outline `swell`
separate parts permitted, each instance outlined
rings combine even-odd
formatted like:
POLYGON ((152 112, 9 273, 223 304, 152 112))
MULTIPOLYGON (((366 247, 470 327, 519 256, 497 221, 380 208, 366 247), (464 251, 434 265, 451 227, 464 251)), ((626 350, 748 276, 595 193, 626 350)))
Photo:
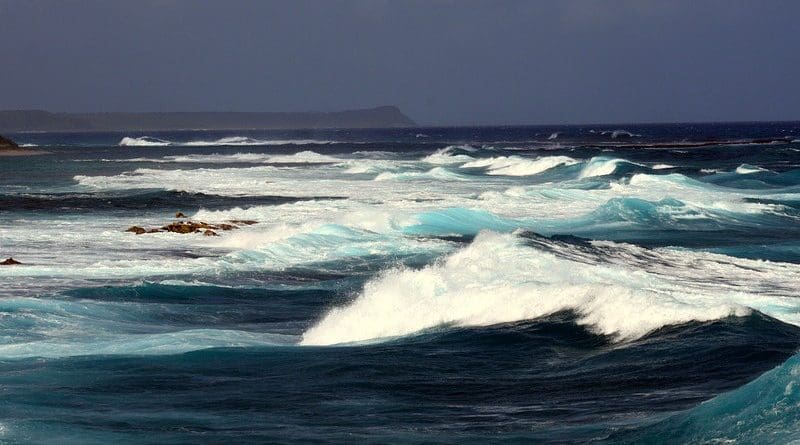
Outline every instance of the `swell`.
POLYGON ((607 340, 575 325, 575 314, 560 313, 541 320, 476 329, 457 329, 369 347, 307 348, 260 346, 212 348, 178 354, 120 355, 96 355, 48 360, 45 368, 39 360, 5 361, 11 383, 5 389, 7 399, 25 403, 27 418, 10 422, 3 438, 13 442, 75 433, 56 420, 66 415, 86 428, 80 430, 82 441, 114 438, 119 443, 136 443, 144 432, 171 441, 185 441, 187 424, 202 431, 202 440, 222 440, 234 432, 242 442, 271 442, 286 437, 286 425, 303 430, 299 442, 317 438, 328 443, 352 443, 353 436, 397 442, 397 429, 416 431, 402 438, 411 442, 485 443, 487 433, 497 441, 548 443, 584 442, 604 437, 621 425, 640 425, 669 412, 684 409, 737 386, 787 358, 800 337, 796 329, 758 314, 743 318, 687 324, 659 331, 623 348, 612 347, 607 340), (314 423, 308 423, 310 393, 323 408, 314 411, 314 423), (107 408, 123 396, 127 409, 109 412, 107 408), (325 426, 333 424, 348 431, 339 435, 325 426), (129 423, 130 415, 153 421, 129 423), (207 418, 218 419, 217 426, 208 429, 207 418), (110 421, 115 423, 113 436, 104 428, 110 421), (53 386, 57 388, 59 404, 52 399, 53 386), (175 410, 175 399, 181 400, 180 411, 175 410), (372 422, 364 423, 361 418, 368 414, 372 422), (664 360, 665 351, 670 351, 670 360, 664 360), (275 417, 284 419, 276 428, 275 417), (165 431, 180 431, 174 435, 165 435, 165 431))
POLYGON ((793 443, 800 439, 800 387, 796 378, 800 373, 800 355, 796 354, 780 365, 741 387, 718 396, 685 412, 680 413, 660 422, 629 432, 614 434, 609 441, 616 443, 637 443, 652 444, 668 442, 679 443, 793 443))

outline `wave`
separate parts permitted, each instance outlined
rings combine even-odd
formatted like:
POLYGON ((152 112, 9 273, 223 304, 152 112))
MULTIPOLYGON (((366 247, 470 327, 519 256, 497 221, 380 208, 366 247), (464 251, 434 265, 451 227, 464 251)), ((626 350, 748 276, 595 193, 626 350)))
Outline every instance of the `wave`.
POLYGON ((616 139, 622 137, 641 137, 640 133, 639 135, 626 130, 605 130, 600 132, 601 135, 610 135, 612 139, 616 139))
POLYGON ((253 347, 266 346, 284 346, 296 344, 296 337, 288 335, 219 329, 192 329, 183 331, 152 334, 135 334, 115 335, 84 342, 49 340, 7 344, 0 345, 0 359, 18 359, 36 357, 53 358, 92 355, 158 355, 177 354, 211 348, 253 347))
POLYGON ((303 334, 302 345, 326 345, 369 341, 407 335, 445 326, 482 326, 533 319, 565 310, 573 310, 579 315, 578 323, 592 328, 595 332, 622 340, 635 339, 665 325, 747 315, 751 310, 735 301, 692 294, 689 287, 672 286, 661 277, 632 268, 611 267, 574 261, 525 246, 519 237, 482 231, 470 245, 435 264, 419 270, 394 269, 367 283, 362 293, 349 305, 332 310, 303 334))
POLYGON ((619 168, 623 166, 643 166, 640 164, 634 163, 623 159, 603 157, 598 156, 589 160, 583 168, 579 175, 579 178, 586 178, 611 175, 616 173, 619 168))
POLYGON ((800 441, 800 385, 797 380, 800 373, 800 354, 792 357, 781 365, 767 372, 753 381, 731 392, 720 395, 686 412, 671 417, 652 426, 616 440, 621 443, 793 443, 800 441))
POLYGON ((238 163, 236 162, 251 163, 310 164, 319 163, 337 163, 343 160, 332 156, 325 155, 312 151, 302 151, 297 153, 289 155, 271 155, 256 153, 238 153, 231 155, 216 154, 205 155, 167 156, 162 159, 172 162, 189 163, 238 163))
POLYGON ((739 174, 750 174, 764 172, 768 172, 769 170, 756 166, 745 164, 743 164, 736 168, 735 172, 739 174))
POLYGON ((549 156, 532 159, 524 158, 516 156, 485 158, 469 161, 459 167, 462 168, 486 168, 489 175, 522 176, 526 176, 535 175, 559 166, 566 166, 578 163, 575 159, 565 156, 549 156))
POLYGON ((123 137, 118 144, 120 146, 138 146, 142 147, 151 146, 183 146, 192 147, 215 146, 259 146, 282 145, 322 145, 335 143, 335 141, 324 140, 306 139, 270 140, 258 139, 240 136, 225 137, 213 140, 173 141, 147 136, 142 137, 123 137))
POLYGON ((229 208, 233 206, 275 205, 296 202, 305 199, 327 199, 326 197, 302 198, 263 195, 253 196, 224 196, 208 194, 165 190, 163 191, 146 191, 138 193, 71 193, 0 195, 0 208, 4 211, 20 211, 45 210, 63 212, 87 212, 105 210, 133 210, 148 211, 156 209, 175 209, 179 208, 183 210, 205 208, 229 208))
POLYGON ((256 139, 252 138, 237 136, 232 136, 210 141, 199 140, 180 143, 177 145, 192 146, 217 146, 215 145, 232 146, 271 145, 322 145, 334 143, 334 141, 325 140, 305 139, 271 140, 256 139))
POLYGON ((396 172, 410 165, 408 163, 388 160, 359 159, 357 160, 348 160, 338 163, 337 166, 345 168, 345 173, 350 174, 381 173, 379 172, 396 172))
POLYGON ((398 172, 400 173, 385 172, 381 173, 374 178, 375 181, 397 181, 420 180, 460 181, 465 181, 468 179, 463 176, 441 167, 436 167, 432 169, 424 172, 398 172))
POLYGON ((459 152, 461 151, 474 152, 475 148, 468 146, 449 146, 442 149, 436 151, 436 152, 421 159, 421 162, 438 165, 443 165, 468 162, 474 159, 470 156, 459 152))
POLYGON ((135 146, 139 147, 156 146, 168 146, 172 144, 171 142, 151 137, 141 137, 137 138, 129 137, 123 137, 118 144, 120 146, 135 146))

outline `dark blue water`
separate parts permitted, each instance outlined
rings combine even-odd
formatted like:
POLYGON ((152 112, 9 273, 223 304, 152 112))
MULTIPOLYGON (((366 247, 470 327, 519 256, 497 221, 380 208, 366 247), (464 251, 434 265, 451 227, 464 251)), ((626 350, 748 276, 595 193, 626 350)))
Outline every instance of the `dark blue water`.
POLYGON ((48 153, 23 157, 0 157, 0 259, 12 256, 24 264, 0 267, 0 442, 98 444, 297 443, 789 443, 800 439, 800 362, 796 354, 800 341, 800 129, 798 123, 690 124, 686 125, 439 128, 372 130, 15 134, 10 137, 48 153), (173 221, 180 210, 189 219, 217 224, 244 219, 258 221, 211 237, 194 234, 124 232, 132 224, 153 229, 173 221))

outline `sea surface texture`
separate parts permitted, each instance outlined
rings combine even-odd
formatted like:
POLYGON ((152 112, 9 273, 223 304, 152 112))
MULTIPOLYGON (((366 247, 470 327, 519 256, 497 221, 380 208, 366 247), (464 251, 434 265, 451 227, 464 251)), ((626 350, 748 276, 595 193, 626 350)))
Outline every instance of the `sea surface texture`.
POLYGON ((0 261, 10 256, 24 264, 0 267, 0 443, 60 444, 565 443, 633 444, 690 443, 781 444, 800 440, 800 205, 800 123, 448 128, 306 131, 192 131, 147 133, 23 133, 7 135, 48 155, 0 158, 0 261), (196 222, 256 221, 217 235, 125 232, 128 227, 157 228, 175 221, 176 211, 196 222))

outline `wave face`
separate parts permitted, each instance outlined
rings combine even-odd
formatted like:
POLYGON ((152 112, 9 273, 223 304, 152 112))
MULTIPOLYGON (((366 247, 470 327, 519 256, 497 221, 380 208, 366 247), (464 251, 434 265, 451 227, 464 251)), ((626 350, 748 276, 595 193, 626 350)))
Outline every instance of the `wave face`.
POLYGON ((779 124, 515 127, 279 131, 27 134, 16 138, 48 153, 35 157, 9 158, 0 163, 0 262, 11 256, 21 265, 0 265, 0 442, 19 443, 160 443, 676 443, 787 443, 797 440, 796 379, 800 333, 800 168, 797 124, 779 124), (128 227, 156 228, 183 220, 235 226, 211 236, 165 232, 134 234, 128 227))
POLYGON ((597 265, 586 266, 578 262, 560 258, 554 254, 521 247, 513 235, 480 233, 469 247, 446 258, 441 263, 418 270, 402 270, 390 271, 380 278, 367 284, 362 295, 347 307, 332 310, 319 323, 303 334, 302 345, 320 345, 355 342, 401 336, 443 326, 484 326, 535 319, 561 311, 571 310, 580 315, 576 323, 589 326, 596 333, 624 340, 635 339, 666 325, 718 319, 730 316, 743 316, 750 313, 746 306, 739 305, 735 296, 713 298, 691 294, 685 289, 679 293, 665 279, 615 267, 608 268, 597 265))
POLYGON ((619 442, 640 443, 661 443, 665 441, 677 443, 793 443, 800 439, 800 391, 797 386, 800 373, 800 355, 794 355, 789 360, 740 388, 712 399, 686 412, 672 417, 655 425, 633 433, 619 442))

